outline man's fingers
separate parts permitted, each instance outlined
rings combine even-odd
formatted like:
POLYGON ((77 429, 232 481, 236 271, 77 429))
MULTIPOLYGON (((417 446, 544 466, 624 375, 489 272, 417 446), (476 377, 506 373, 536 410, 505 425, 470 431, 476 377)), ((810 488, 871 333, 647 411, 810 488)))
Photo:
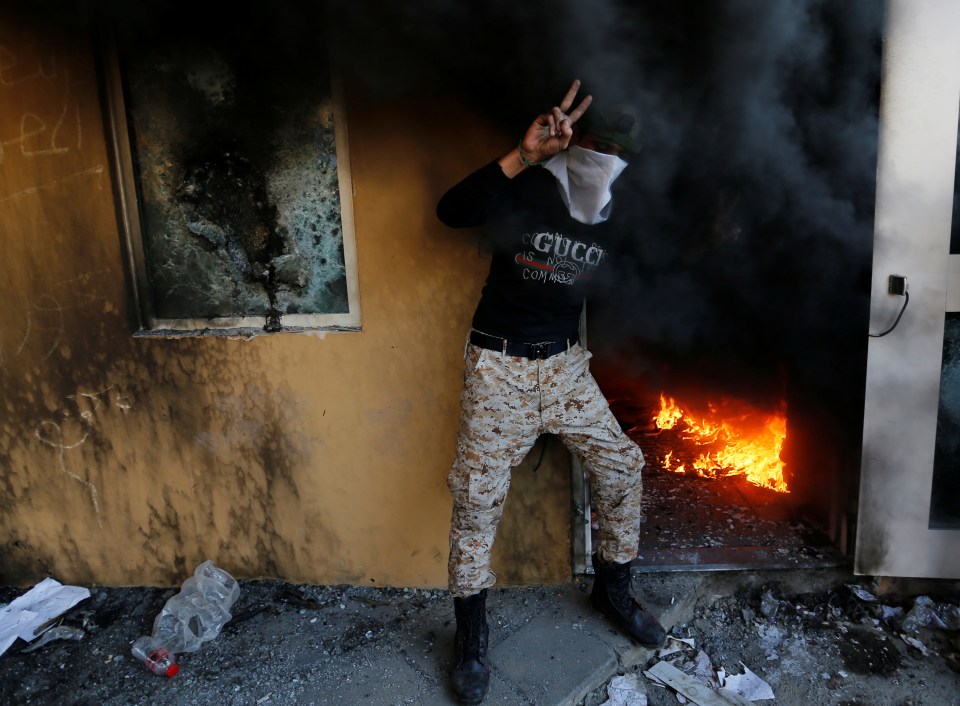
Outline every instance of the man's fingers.
POLYGON ((569 119, 571 123, 575 123, 586 111, 592 103, 592 96, 588 94, 581 102, 574 111, 569 114, 569 119))
POLYGON ((535 126, 546 129, 546 136, 541 132, 538 141, 545 145, 551 138, 555 138, 560 149, 566 149, 572 137, 573 131, 572 126, 584 113, 592 102, 592 96, 585 96, 573 112, 567 114, 575 99, 581 84, 580 80, 574 80, 564 97, 559 106, 555 106, 548 112, 537 117, 531 129, 535 126))
POLYGON ((567 149, 573 136, 573 131, 569 122, 565 122, 562 126, 561 132, 558 138, 559 146, 561 151, 567 149))
POLYGON ((562 100, 560 104, 560 110, 566 112, 572 104, 580 87, 580 80, 575 79, 562 100))
POLYGON ((553 107, 552 113, 556 128, 554 135, 559 135, 562 129, 564 122, 570 120, 559 107, 553 107))

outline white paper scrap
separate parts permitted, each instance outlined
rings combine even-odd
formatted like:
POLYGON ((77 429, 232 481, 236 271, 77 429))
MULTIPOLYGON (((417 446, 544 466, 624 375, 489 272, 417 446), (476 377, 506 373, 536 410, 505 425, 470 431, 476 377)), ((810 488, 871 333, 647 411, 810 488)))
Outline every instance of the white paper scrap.
POLYGON ((35 632, 39 627, 62 614, 81 601, 90 596, 89 590, 83 587, 65 586, 51 578, 46 578, 28 591, 14 600, 0 611, 0 655, 2 655, 18 637, 30 642, 38 636, 35 632))
POLYGON ((690 701, 700 706, 741 706, 741 700, 734 693, 731 698, 725 697, 668 663, 662 661, 657 663, 644 673, 648 678, 655 679, 665 682, 674 690, 680 693, 690 701))
POLYGON ((648 702, 644 687, 638 675, 632 674, 615 677, 608 685, 607 689, 608 699, 600 706, 648 706, 648 702))
POLYGON ((709 657, 706 653, 701 650, 697 653, 693 676, 700 677, 703 682, 709 685, 714 686, 713 681, 714 673, 713 666, 709 657))
POLYGON ((744 674, 738 675, 727 675, 725 679, 724 688, 728 689, 747 701, 755 701, 775 698, 772 688, 763 680, 755 674, 741 662, 740 663, 744 670, 744 674))
POLYGON ((736 692, 730 689, 724 687, 717 690, 717 694, 723 697, 732 706, 752 706, 751 702, 737 694, 736 692))

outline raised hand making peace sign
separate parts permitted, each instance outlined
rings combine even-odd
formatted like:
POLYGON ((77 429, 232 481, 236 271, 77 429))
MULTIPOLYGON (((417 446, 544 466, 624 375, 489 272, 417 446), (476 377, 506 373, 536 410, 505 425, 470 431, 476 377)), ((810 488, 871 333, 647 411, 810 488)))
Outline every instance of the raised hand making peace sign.
POLYGON ((574 80, 561 102, 559 106, 555 106, 548 112, 538 116, 531 125, 515 150, 501 158, 500 163, 507 176, 513 176, 527 166, 545 161, 567 148, 573 135, 573 126, 586 111, 592 102, 592 96, 585 96, 572 112, 566 113, 573 104, 580 87, 580 80, 574 80))

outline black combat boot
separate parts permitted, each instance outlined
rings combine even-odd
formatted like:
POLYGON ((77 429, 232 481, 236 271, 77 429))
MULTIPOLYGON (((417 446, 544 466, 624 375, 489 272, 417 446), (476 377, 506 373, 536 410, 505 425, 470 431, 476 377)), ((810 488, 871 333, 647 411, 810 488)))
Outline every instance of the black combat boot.
POLYGON ((656 617, 630 594, 630 564, 606 562, 597 554, 593 555, 595 578, 591 595, 591 603, 594 608, 608 617, 621 629, 642 646, 650 648, 655 648, 663 645, 666 639, 666 632, 656 617))
POLYGON ((455 665, 451 675, 451 685, 458 699, 464 704, 480 704, 488 692, 490 672, 485 663, 487 650, 489 629, 486 620, 485 602, 487 592, 485 588, 480 593, 463 598, 454 598, 455 613, 457 626, 455 640, 455 665))

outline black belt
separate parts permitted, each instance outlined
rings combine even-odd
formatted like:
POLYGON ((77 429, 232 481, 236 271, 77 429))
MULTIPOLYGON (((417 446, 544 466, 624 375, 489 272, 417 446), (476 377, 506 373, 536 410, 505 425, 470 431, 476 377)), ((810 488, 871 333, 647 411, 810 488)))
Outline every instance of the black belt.
POLYGON ((535 343, 518 342, 472 330, 469 337, 470 343, 485 349, 501 352, 512 357, 522 357, 530 359, 545 359, 567 350, 578 343, 578 337, 562 341, 551 341, 535 343))

